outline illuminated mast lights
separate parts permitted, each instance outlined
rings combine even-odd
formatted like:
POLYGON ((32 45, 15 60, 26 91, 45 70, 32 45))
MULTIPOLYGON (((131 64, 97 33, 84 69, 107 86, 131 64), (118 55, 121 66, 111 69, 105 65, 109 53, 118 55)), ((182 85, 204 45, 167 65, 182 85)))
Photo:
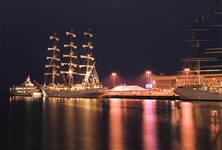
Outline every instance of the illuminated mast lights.
POLYGON ((85 70, 84 73, 83 73, 78 74, 84 76, 82 84, 88 86, 93 87, 91 86, 96 87, 98 85, 100 85, 100 83, 97 72, 95 66, 95 59, 92 54, 92 51, 94 47, 92 44, 91 39, 93 36, 93 35, 90 30, 88 32, 84 32, 84 35, 88 41, 87 43, 82 45, 82 46, 84 50, 82 55, 80 55, 80 58, 83 60, 84 64, 80 65, 79 66, 80 69, 84 69, 85 70))
POLYGON ((49 37, 53 44, 53 47, 48 48, 48 51, 52 52, 52 56, 47 57, 47 60, 49 60, 49 64, 45 65, 45 67, 49 72, 43 74, 46 76, 51 76, 51 83, 54 87, 55 83, 56 77, 59 76, 59 72, 58 71, 60 67, 59 62, 60 64, 60 58, 58 58, 58 52, 60 52, 60 50, 61 49, 57 48, 57 44, 59 41, 59 36, 58 38, 56 34, 54 35, 52 35, 49 37))
POLYGON ((75 51, 77 48, 77 46, 73 43, 75 42, 73 42, 76 37, 76 35, 77 34, 73 33, 73 29, 71 29, 70 32, 66 32, 66 36, 70 39, 70 43, 68 44, 64 44, 64 48, 65 48, 70 51, 69 52, 68 54, 63 54, 63 58, 67 59, 69 61, 62 63, 61 62, 61 66, 67 71, 61 71, 61 74, 64 75, 65 75, 66 79, 68 82, 68 86, 70 86, 71 87, 74 83, 74 75, 77 74, 76 69, 77 65, 78 66, 76 62, 77 62, 77 56, 75 51))
POLYGON ((148 69, 145 73, 147 77, 147 81, 146 82, 145 87, 149 89, 152 88, 153 88, 153 84, 155 84, 155 82, 152 82, 151 78, 152 72, 149 70, 148 69))

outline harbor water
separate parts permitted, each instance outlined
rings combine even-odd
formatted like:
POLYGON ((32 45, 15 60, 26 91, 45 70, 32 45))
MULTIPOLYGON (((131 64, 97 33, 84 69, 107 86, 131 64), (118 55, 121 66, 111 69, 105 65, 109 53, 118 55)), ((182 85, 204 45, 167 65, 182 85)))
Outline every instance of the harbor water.
POLYGON ((59 150, 63 149, 68 150, 104 150, 112 149, 115 150, 135 150, 139 149, 150 150, 192 150, 199 149, 203 150, 222 149, 222 102, 198 101, 188 102, 176 100, 120 99, 70 99, 49 98, 49 99, 25 97, 16 97, 0 96, 0 149, 15 150, 15 149, 30 150, 59 150))

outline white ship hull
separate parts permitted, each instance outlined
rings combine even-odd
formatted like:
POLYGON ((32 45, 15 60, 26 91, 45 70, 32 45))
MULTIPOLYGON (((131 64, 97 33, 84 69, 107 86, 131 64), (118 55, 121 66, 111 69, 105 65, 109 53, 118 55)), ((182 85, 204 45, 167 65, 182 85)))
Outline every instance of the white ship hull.
POLYGON ((206 90, 190 87, 179 87, 175 89, 174 92, 180 96, 181 96, 182 99, 187 100, 222 100, 222 94, 220 93, 213 92, 206 90))
POLYGON ((33 93, 36 93, 32 91, 28 91, 22 90, 24 91, 19 90, 21 91, 15 90, 10 90, 10 95, 15 96, 33 96, 33 93))
POLYGON ((41 91, 43 91, 43 95, 46 97, 54 97, 71 98, 97 98, 106 92, 105 91, 104 89, 96 89, 80 90, 64 90, 48 89, 46 88, 41 91))
POLYGON ((39 89, 36 88, 38 87, 22 87, 18 88, 14 88, 10 89, 10 95, 15 96, 38 96, 38 97, 42 96, 42 94, 39 89))

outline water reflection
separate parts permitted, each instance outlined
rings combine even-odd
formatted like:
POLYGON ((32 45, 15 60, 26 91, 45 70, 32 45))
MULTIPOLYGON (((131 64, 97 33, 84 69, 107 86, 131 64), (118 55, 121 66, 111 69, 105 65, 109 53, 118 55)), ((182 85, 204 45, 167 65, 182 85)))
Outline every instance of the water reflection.
POLYGON ((97 137, 97 132, 96 127, 97 129, 96 116, 96 109, 98 105, 98 101, 95 99, 83 99, 81 98, 77 99, 69 98, 71 99, 63 98, 49 98, 46 102, 50 106, 55 106, 57 110, 57 112, 60 112, 59 117, 54 115, 57 113, 51 111, 50 110, 50 114, 53 113, 53 116, 49 117, 56 122, 52 123, 60 126, 52 128, 57 129, 55 128, 59 129, 58 131, 54 132, 54 130, 51 130, 55 133, 48 133, 51 135, 55 138, 57 138, 56 140, 52 138, 54 145, 49 149, 62 149, 62 147, 66 148, 67 149, 74 149, 78 147, 80 149, 91 149, 89 150, 97 149, 98 145, 96 145, 97 140, 99 140, 94 137, 97 137), (62 143, 62 145, 58 145, 58 143, 62 143), (60 118, 58 121, 55 119, 60 118), (56 136, 53 134, 57 134, 56 136))
POLYGON ((222 102, 192 102, 170 101, 144 100, 108 99, 63 99, 59 98, 39 99, 35 99, 23 97, 6 98, 0 101, 0 117, 1 121, 0 128, 0 148, 13 149, 12 144, 20 149, 51 149, 55 150, 66 149, 87 149, 91 150, 104 149, 138 149, 151 150, 180 149, 184 150, 205 149, 222 149, 221 122, 222 102))
MULTIPOLYGON (((58 145, 60 144, 59 139, 60 138, 59 131, 61 130, 60 125, 60 124, 63 120, 62 118, 60 121, 60 113, 62 113, 61 111, 59 114, 58 107, 56 104, 56 100, 52 101, 50 105, 46 105, 48 106, 47 109, 48 109, 47 114, 48 112, 47 117, 47 122, 46 126, 48 127, 46 133, 47 133, 46 137, 47 135, 49 142, 48 140, 49 144, 48 142, 49 149, 55 149, 55 150, 59 149, 60 146, 58 145), (55 129, 57 130, 52 130, 55 129)), ((45 146, 44 144, 43 147, 45 146)))
POLYGON ((124 149, 123 144, 123 123, 122 116, 121 101, 120 99, 112 99, 111 101, 110 99, 109 105, 110 111, 109 109, 110 127, 109 131, 110 139, 110 146, 109 148, 114 150, 119 149, 119 150, 124 149))
POLYGON ((181 103, 181 109, 182 109, 181 113, 182 117, 181 124, 181 137, 182 141, 181 145, 183 150, 195 150, 195 132, 193 116, 193 105, 191 103, 185 102, 183 103, 181 103))
POLYGON ((157 124, 156 107, 156 101, 144 100, 143 103, 143 136, 143 142, 144 146, 143 146, 145 150, 157 150, 158 148, 157 131, 157 124))
POLYGON ((221 128, 220 124, 221 120, 219 110, 212 110, 210 111, 211 121, 209 126, 210 134, 211 143, 213 143, 215 149, 220 149, 221 145, 221 141, 220 143, 221 137, 221 128))

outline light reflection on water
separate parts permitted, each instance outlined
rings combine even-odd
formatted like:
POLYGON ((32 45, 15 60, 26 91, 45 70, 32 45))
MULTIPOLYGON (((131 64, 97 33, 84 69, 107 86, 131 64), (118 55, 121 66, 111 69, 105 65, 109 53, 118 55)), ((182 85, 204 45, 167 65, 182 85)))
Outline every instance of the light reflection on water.
POLYGON ((191 103, 185 102, 181 104, 181 129, 180 127, 182 142, 182 149, 187 150, 185 149, 191 150, 195 150, 195 131, 194 127, 193 112, 193 105, 191 103))
POLYGON ((157 144, 158 146, 157 133, 157 125, 156 102, 154 101, 144 100, 142 104, 143 104, 143 139, 144 149, 156 150, 158 149, 157 144))
POLYGON ((110 110, 109 111, 109 127, 110 125, 109 130, 110 140, 109 148, 112 149, 122 149, 124 148, 123 141, 123 113, 121 108, 122 102, 121 100, 117 99, 112 99, 109 103, 110 110))
POLYGON ((106 149, 146 149, 150 150, 171 149, 193 150, 198 149, 222 149, 221 122, 222 102, 192 102, 148 100, 105 99, 68 99, 54 98, 44 99, 40 98, 16 97, 11 98, 5 97, 0 97, 0 148, 11 149, 17 148, 20 149, 51 149, 55 150, 66 149, 87 149, 91 150, 106 149))

